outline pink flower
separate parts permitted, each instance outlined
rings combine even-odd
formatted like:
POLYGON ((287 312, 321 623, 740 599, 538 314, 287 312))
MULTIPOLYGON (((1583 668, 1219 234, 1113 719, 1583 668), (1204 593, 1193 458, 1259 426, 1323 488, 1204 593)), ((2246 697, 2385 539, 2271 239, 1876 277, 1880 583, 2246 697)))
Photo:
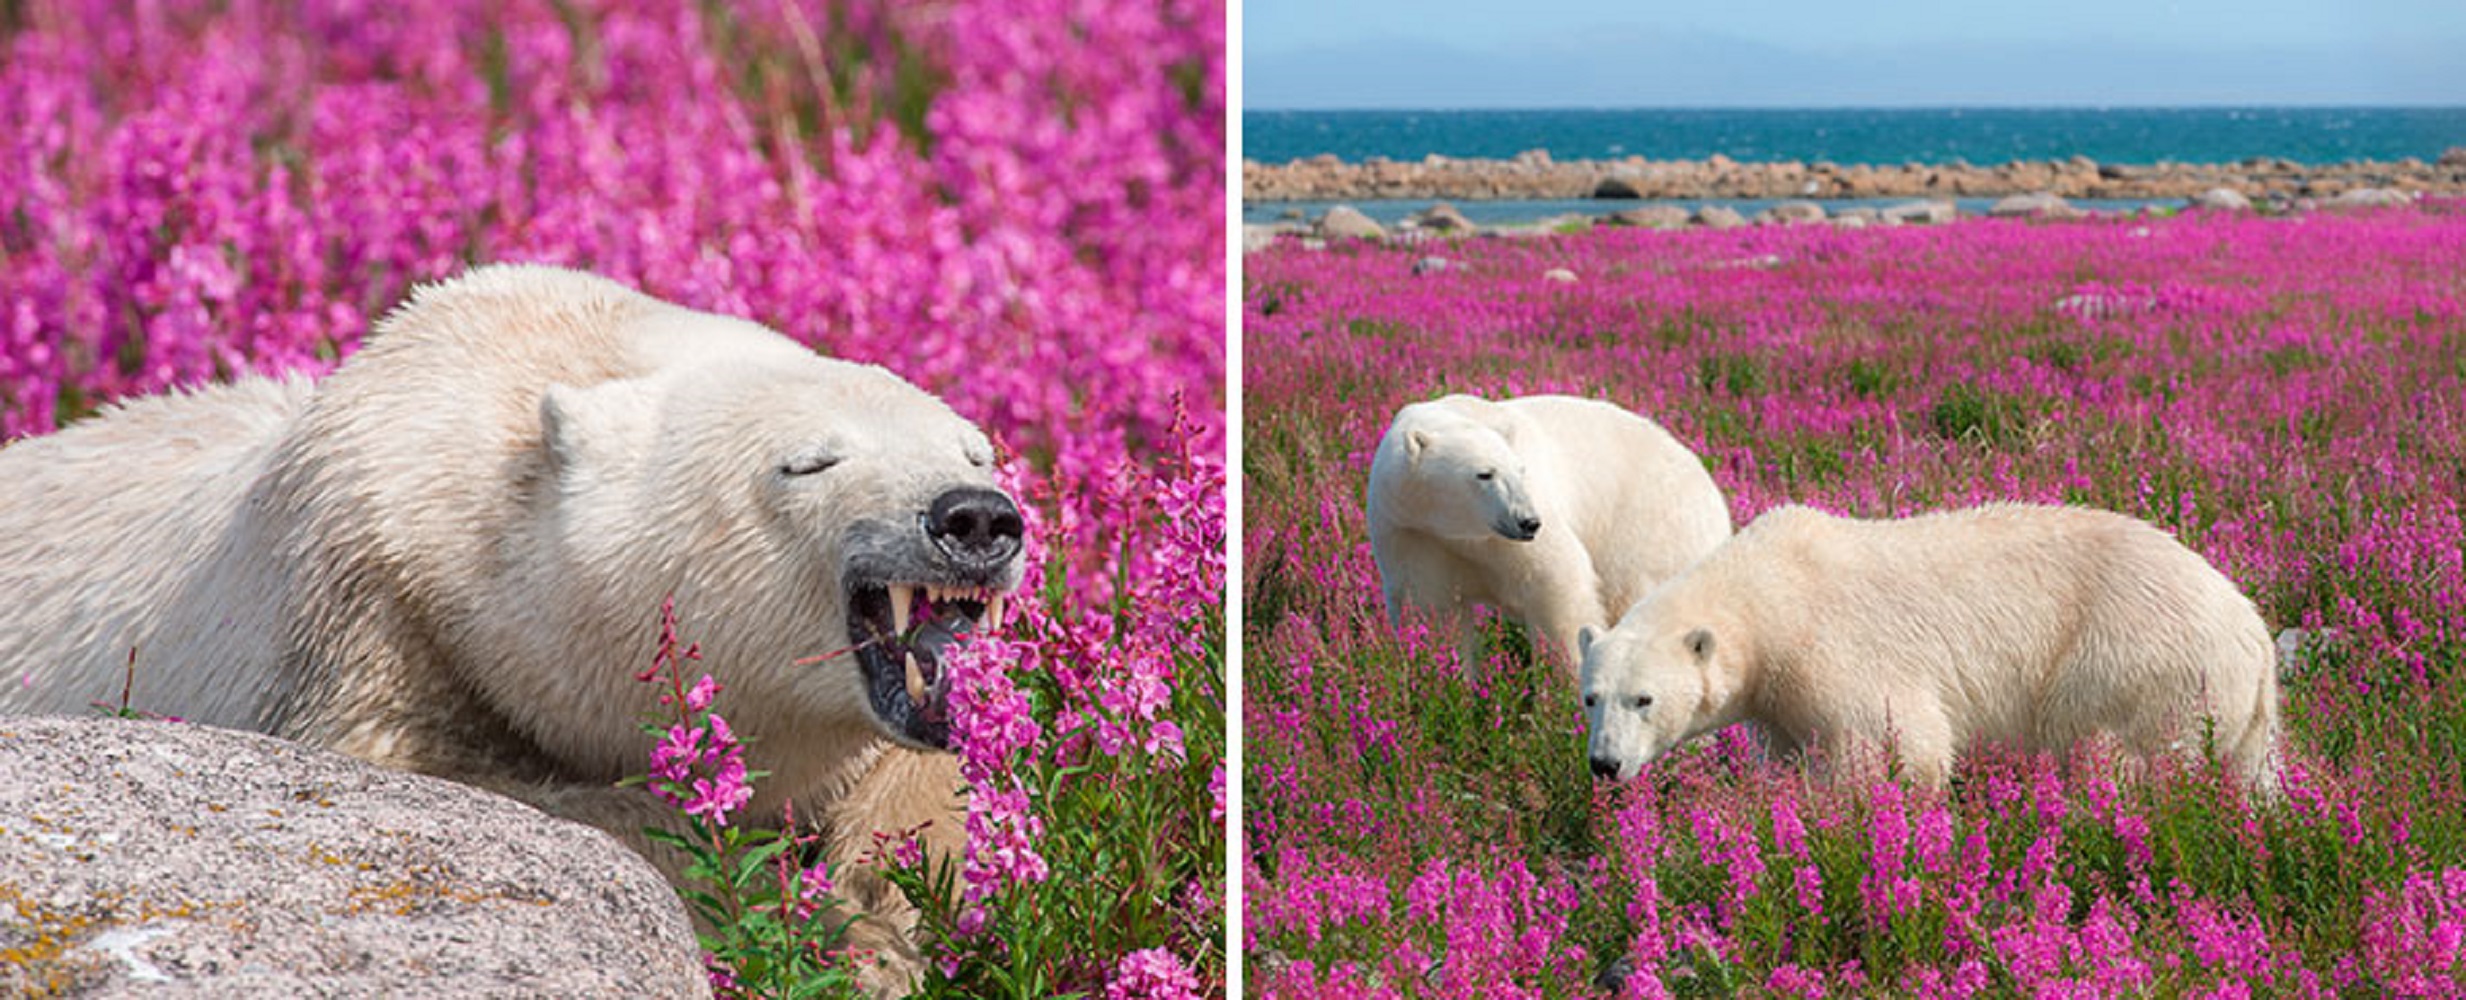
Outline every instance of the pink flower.
POLYGON ((1822 973, 1785 962, 1773 970, 1766 979, 1765 988, 1779 996, 1804 998, 1814 1000, 1827 996, 1822 973))
POLYGON ((797 875, 798 911, 808 917, 827 902, 827 898, 837 890, 826 862, 818 862, 803 869, 797 875))
POLYGON ((1790 857, 1802 861, 1810 859, 1806 831, 1799 817, 1795 797, 1785 793, 1773 801, 1771 808, 1771 819, 1775 846, 1790 857))
POLYGON ((1041 728, 1032 714, 1030 703, 1009 678, 1011 671, 1033 669, 1036 652, 1031 644, 981 636, 943 651, 943 664, 951 684, 952 742, 961 759, 962 775, 973 783, 989 783, 1008 770, 1013 755, 1033 749, 1041 736, 1041 728))
POLYGON ((710 675, 704 674, 687 692, 685 698, 685 710, 689 712, 699 712, 708 708, 721 688, 710 675))
POLYGON ((1178 956, 1163 947, 1127 953, 1117 964, 1112 977, 1105 986, 1105 1000, 1195 1000, 1200 994, 1200 983, 1178 956))
POLYGON ((1941 803, 1933 803, 1920 816, 1914 832, 1914 853, 1921 869, 1927 873, 1939 875, 1948 873, 1952 866, 1954 834, 1952 816, 1948 807, 1941 803))
POLYGON ((741 995, 743 988, 736 976, 735 971, 719 961, 716 956, 708 952, 703 952, 702 957, 708 982, 714 993, 719 996, 732 996, 741 995))
POLYGON ((742 808, 751 799, 752 791, 746 780, 746 769, 734 745, 728 744, 725 753, 714 761, 707 756, 704 761, 715 765, 708 777, 696 777, 692 782, 693 795, 679 806, 688 814, 704 818, 715 824, 725 824, 729 813, 742 808))
POLYGON ((1795 867, 1792 872, 1794 896, 1797 905, 1811 918, 1819 920, 1824 916, 1823 897, 1823 882, 1820 870, 1817 866, 1809 864, 1795 867))
POLYGON ((670 728, 665 738, 655 744, 651 752, 652 777, 674 781, 689 780, 689 769, 700 761, 702 744, 706 735, 705 729, 678 722, 670 728))
MULTIPOLYGON (((537 261, 594 270, 695 308, 755 318, 837 358, 882 365, 940 397, 998 441, 1000 484, 1022 502, 1028 572, 1008 634, 976 637, 985 663, 952 693, 954 739, 972 790, 970 841, 981 893, 1039 875, 1044 803, 1027 793, 1103 740, 1160 772, 1219 740, 1174 708, 1225 602, 1225 12, 1211 0, 913 4, 732 4, 722 16, 688 6, 443 4, 407 19, 347 6, 181 7, 161 16, 71 6, 8 31, 1 78, 0 174, 0 441, 41 432, 119 398, 254 373, 321 374, 350 359, 369 327, 411 287, 481 261, 537 261), (821 81, 800 58, 846 51, 821 81)), ((741 747, 713 709, 723 685, 679 668, 698 657, 667 617, 649 670, 670 710, 650 749, 652 793, 706 822, 736 821, 749 801, 741 747)), ((1164 836, 1214 842, 1189 809, 1164 836)), ((915 866, 913 844, 888 850, 915 866)))

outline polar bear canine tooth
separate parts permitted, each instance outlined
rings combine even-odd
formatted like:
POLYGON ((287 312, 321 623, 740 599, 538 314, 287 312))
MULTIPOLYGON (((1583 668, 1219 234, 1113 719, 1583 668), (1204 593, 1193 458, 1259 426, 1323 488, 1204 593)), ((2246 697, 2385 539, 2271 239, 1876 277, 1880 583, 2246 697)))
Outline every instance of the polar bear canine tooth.
POLYGON ((893 635, 903 636, 907 633, 915 587, 893 584, 887 587, 893 614, 893 635))
POLYGON ((905 655, 905 687, 911 703, 921 705, 925 703, 929 690, 920 665, 914 653, 908 651, 905 655))
POLYGON ((985 610, 986 626, 994 630, 998 630, 1004 625, 1005 595, 999 593, 989 594, 985 602, 985 610))

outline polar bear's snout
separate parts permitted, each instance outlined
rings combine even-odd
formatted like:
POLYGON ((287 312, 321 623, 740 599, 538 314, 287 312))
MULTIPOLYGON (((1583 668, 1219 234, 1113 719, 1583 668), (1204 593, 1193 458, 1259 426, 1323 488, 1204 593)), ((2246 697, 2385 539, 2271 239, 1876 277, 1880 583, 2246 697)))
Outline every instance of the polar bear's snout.
POLYGON ((1512 478, 1503 477, 1483 480, 1495 496, 1499 511, 1493 522, 1493 528, 1501 537, 1514 541, 1532 541, 1544 525, 1530 496, 1523 487, 1520 475, 1512 478))
POLYGON ((1000 490, 978 485, 959 485, 940 490, 906 521, 886 519, 861 522, 850 534, 847 579, 849 638, 875 720, 892 739, 916 748, 938 750, 948 748, 950 678, 943 664, 947 651, 973 633, 1000 629, 1007 595, 1020 581, 1025 519, 1014 501, 1000 490))
POLYGON ((944 492, 933 501, 925 517, 925 531, 935 547, 965 573, 984 573, 1002 568, 1020 553, 1025 525, 1016 504, 1000 491, 979 487, 963 487, 944 492))

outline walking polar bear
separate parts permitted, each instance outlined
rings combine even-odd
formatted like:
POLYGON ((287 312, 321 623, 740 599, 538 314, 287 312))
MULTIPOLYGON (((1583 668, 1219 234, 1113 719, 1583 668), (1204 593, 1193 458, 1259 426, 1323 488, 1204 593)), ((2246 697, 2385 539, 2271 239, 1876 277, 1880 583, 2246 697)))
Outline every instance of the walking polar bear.
POLYGON ((2079 508, 1992 505, 1895 521, 1855 521, 1796 506, 1771 510, 1694 568, 1653 593, 1611 630, 1581 636, 1583 696, 1593 772, 1623 780, 1675 745, 1745 720, 1759 724, 1784 753, 1813 744, 1835 759, 1853 747, 1891 744, 1916 780, 1939 787, 1949 776, 1956 754, 1976 740, 2058 753, 2101 731, 2143 756, 2207 746, 2264 795, 2272 792, 2278 701, 2274 643, 2256 609, 2225 576, 2163 532, 2127 516, 2079 508))
MULTIPOLYGON (((1020 577, 1021 515, 994 483, 989 439, 938 400, 879 368, 827 359, 757 324, 669 305, 602 278, 547 267, 499 265, 420 290, 324 381, 259 379, 129 402, 85 423, 0 449, 0 713, 82 713, 117 698, 132 654, 134 706, 218 726, 257 729, 384 764, 489 788, 606 829, 640 848, 642 827, 676 821, 642 789, 612 786, 648 766, 641 722, 660 706, 641 682, 668 594, 725 692, 717 707, 749 742, 746 765, 765 772, 748 815, 776 817, 787 799, 828 822, 842 862, 870 846, 870 833, 933 822, 944 850, 959 836, 957 769, 947 747, 949 694, 935 654, 950 638, 993 618, 1020 577)), ((899 928, 867 923, 857 940, 888 955, 893 979, 917 968, 899 928)), ((860 902, 887 914, 902 908, 894 892, 859 877, 860 902)))
POLYGON ((1659 425, 1611 404, 1565 396, 1536 396, 1497 401, 1452 395, 1402 407, 1378 446, 1369 475, 1366 518, 1391 622, 1412 606, 1455 618, 1466 665, 1480 663, 1479 638, 1464 605, 1485 604, 1535 630, 1573 664, 1579 629, 1610 624, 1618 613, 1728 538, 1731 528, 1727 503, 1698 458, 1659 425))

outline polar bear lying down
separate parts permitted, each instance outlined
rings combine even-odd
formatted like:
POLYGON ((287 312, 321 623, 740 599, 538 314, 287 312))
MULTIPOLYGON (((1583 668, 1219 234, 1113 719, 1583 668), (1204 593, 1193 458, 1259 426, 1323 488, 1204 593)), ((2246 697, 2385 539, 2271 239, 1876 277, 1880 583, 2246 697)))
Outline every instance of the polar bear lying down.
MULTIPOLYGON (((674 819, 642 790, 611 785, 647 767, 640 724, 656 707, 653 688, 633 680, 652 652, 663 597, 673 594, 705 668, 727 687, 718 708, 750 742, 747 766, 768 771, 748 815, 773 817, 789 798, 830 825, 841 862, 870 845, 869 832, 936 823, 930 834, 945 850, 959 834, 956 770, 947 746, 947 687, 934 652, 989 617, 1020 578, 1021 515, 993 482, 988 438, 942 403, 880 368, 830 360, 754 323, 681 309, 596 277, 547 267, 499 265, 420 290, 324 381, 259 379, 130 402, 61 432, 0 447, 0 713, 81 713, 116 698, 135 650, 134 707, 221 726, 257 729, 397 767, 494 789, 641 844, 640 828, 674 819)), ((875 924, 859 942, 913 964, 900 936, 875 924)), ((879 910, 899 909, 894 893, 858 878, 879 910)))
POLYGON ((1608 632, 1581 635, 1583 697, 1594 773, 1624 780, 1673 746, 1742 721, 1758 722, 1781 751, 1815 745, 1835 760, 1854 747, 1891 744, 1917 780, 1938 786, 1949 777, 1956 753, 1977 740, 2058 753, 2095 734, 2108 733, 2142 756, 2207 747, 2264 795, 2272 793, 2278 698, 2274 644, 2257 610, 2225 576, 2163 532, 2123 515, 2076 508, 1994 505, 1893 521, 1854 521, 1795 506, 1770 511, 1692 569, 1649 595, 1608 632))
POLYGON ((1609 403, 1566 396, 1536 396, 1497 401, 1454 395, 1402 407, 1382 439, 1372 463, 1366 500, 1370 539, 1391 622, 1413 607, 1454 618, 1463 659, 1469 667, 1482 659, 1467 605, 1487 605, 1533 629, 1572 669, 1579 628, 1610 625, 1616 613, 1730 537, 1726 500, 1697 457, 1657 424, 1609 403))

